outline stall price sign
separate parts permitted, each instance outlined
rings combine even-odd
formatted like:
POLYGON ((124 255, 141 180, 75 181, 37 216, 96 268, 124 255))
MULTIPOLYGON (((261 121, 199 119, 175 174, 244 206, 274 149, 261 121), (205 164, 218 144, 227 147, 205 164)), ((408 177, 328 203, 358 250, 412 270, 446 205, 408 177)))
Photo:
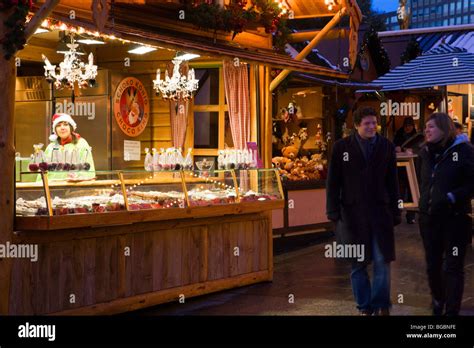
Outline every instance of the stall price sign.
POLYGON ((138 161, 140 160, 141 148, 141 143, 140 141, 136 141, 124 140, 124 160, 127 161, 134 161, 134 160, 138 161))
POLYGON ((113 110, 115 119, 119 127, 127 136, 136 137, 143 132, 148 122, 150 109, 148 94, 142 82, 134 77, 127 77, 121 81, 116 90, 114 95, 113 110))

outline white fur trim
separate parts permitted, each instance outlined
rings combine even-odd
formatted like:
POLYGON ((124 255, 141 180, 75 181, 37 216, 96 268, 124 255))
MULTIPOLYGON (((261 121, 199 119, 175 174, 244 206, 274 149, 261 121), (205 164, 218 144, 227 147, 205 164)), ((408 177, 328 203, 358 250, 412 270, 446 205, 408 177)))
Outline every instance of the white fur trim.
POLYGON ((52 142, 53 142, 57 141, 58 137, 56 134, 52 134, 49 136, 49 140, 52 142))
POLYGON ((66 122, 70 124, 73 128, 73 130, 76 130, 77 126, 76 122, 75 122, 69 114, 62 113, 58 113, 58 114, 53 115, 53 117, 59 115, 59 117, 55 118, 53 122, 52 129, 54 133, 55 131, 55 129, 58 124, 62 122, 66 122))

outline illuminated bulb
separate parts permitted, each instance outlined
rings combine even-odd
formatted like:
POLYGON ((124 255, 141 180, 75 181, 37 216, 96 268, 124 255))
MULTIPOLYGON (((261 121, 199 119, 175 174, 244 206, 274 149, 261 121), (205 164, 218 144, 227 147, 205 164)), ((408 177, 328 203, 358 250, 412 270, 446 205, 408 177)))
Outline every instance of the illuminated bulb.
POLYGON ((61 24, 60 29, 63 30, 63 31, 67 29, 67 26, 65 24, 61 24))
POLYGON ((328 8, 329 11, 332 11, 333 10, 333 6, 331 5, 329 5, 328 8))

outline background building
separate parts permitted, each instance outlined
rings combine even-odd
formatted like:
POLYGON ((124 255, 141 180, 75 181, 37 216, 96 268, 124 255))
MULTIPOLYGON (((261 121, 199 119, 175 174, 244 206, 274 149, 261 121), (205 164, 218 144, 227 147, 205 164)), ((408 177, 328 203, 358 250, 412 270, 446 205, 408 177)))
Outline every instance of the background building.
MULTIPOLYGON (((446 26, 457 25, 474 24, 474 0, 408 0, 408 7, 411 14, 410 28, 420 28, 446 26)), ((385 21, 388 31, 401 29, 398 23, 396 10, 381 15, 385 21)))

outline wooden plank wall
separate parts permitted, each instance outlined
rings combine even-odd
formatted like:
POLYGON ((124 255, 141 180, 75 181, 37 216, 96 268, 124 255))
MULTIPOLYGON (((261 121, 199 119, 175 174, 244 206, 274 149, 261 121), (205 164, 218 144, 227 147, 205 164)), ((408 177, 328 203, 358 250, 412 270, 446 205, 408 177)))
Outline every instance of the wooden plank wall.
MULTIPOLYGON (((112 46, 95 49, 99 65, 102 68, 110 70, 111 78, 111 91, 112 99, 119 82, 126 77, 135 77, 141 81, 147 91, 150 102, 150 117, 145 131, 139 136, 134 138, 126 137, 118 127, 113 131, 118 143, 114 145, 114 159, 123 158, 122 139, 135 140, 140 141, 142 154, 140 161, 132 161, 114 160, 114 163, 122 169, 143 169, 143 161, 145 153, 144 148, 167 148, 172 146, 171 128, 169 108, 169 103, 157 96, 153 87, 153 81, 156 77, 156 69, 161 69, 163 79, 166 65, 169 61, 175 55, 174 51, 160 49, 154 52, 141 56, 134 55, 127 52, 128 46, 112 46), (125 57, 130 59, 128 66, 124 64, 125 57)), ((112 115, 112 122, 115 126, 116 121, 112 115)), ((113 102, 112 100, 111 111, 113 107, 113 102)))
MULTIPOLYGON (((31 243, 39 241, 39 253, 37 262, 32 262, 28 259, 13 259, 9 313, 13 315, 47 314, 108 302, 133 296, 176 288, 176 300, 181 292, 179 287, 243 275, 271 269, 269 256, 272 247, 268 245, 271 229, 267 214, 249 214, 240 216, 220 218, 218 223, 209 219, 203 219, 180 226, 179 221, 174 228, 160 226, 160 223, 143 223, 126 226, 107 227, 108 235, 103 233, 104 228, 96 229, 98 233, 97 237, 92 237, 89 233, 82 238, 79 233, 69 241, 62 238, 41 242, 38 234, 31 238, 31 243), (126 247, 130 247, 130 256, 126 256, 126 247)), ((187 297, 200 293, 183 293, 187 297)), ((28 243, 28 238, 23 238, 21 243, 28 243)))

